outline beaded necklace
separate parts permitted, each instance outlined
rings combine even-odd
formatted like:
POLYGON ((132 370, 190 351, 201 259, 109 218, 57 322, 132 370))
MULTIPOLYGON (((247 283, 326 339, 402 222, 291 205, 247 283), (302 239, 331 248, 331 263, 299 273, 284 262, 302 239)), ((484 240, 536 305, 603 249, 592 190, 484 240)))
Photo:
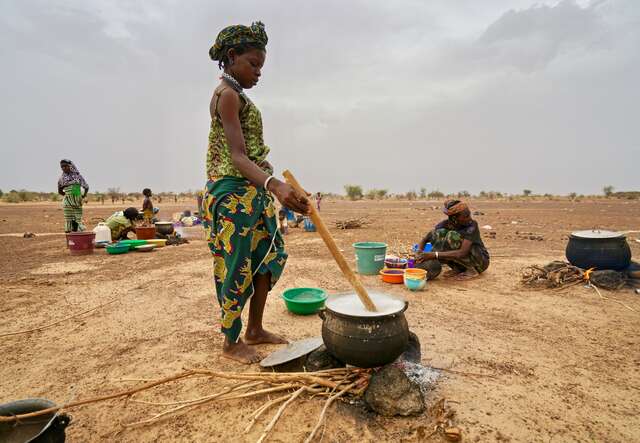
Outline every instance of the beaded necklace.
POLYGON ((223 72, 221 76, 221 79, 226 80, 230 85, 236 92, 241 93, 243 92, 243 89, 239 82, 232 76, 229 74, 225 72, 223 72))

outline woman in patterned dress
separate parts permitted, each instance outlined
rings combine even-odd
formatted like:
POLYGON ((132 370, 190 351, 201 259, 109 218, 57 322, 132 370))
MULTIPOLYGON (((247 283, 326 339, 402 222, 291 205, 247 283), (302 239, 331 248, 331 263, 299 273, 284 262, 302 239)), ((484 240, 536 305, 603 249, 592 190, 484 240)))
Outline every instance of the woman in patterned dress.
POLYGON ((58 193, 64 197, 62 202, 65 225, 65 233, 71 232, 84 231, 85 227, 82 220, 83 212, 83 200, 86 196, 89 190, 89 186, 72 161, 67 159, 60 160, 60 166, 62 170, 62 174, 58 182, 58 193))

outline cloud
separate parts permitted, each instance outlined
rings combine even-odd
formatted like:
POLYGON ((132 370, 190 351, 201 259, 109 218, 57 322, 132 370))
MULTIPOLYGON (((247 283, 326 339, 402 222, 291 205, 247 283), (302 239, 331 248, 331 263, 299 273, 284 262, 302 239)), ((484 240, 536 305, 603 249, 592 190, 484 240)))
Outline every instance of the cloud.
POLYGON ((607 30, 594 6, 582 7, 572 0, 564 0, 555 6, 537 5, 525 10, 510 10, 489 26, 477 42, 477 49, 483 57, 498 64, 513 66, 525 72, 530 72, 543 68, 562 53, 587 52, 599 49, 606 45, 608 39, 607 30))
POLYGON ((530 0, 359 2, 312 1, 295 4, 282 0, 269 0, 214 4, 209 1, 120 1, 96 3, 73 0, 54 2, 28 0, 0 3, 0 54, 3 60, 0 118, 3 161, 0 167, 0 188, 49 189, 56 180, 58 157, 72 157, 94 189, 120 188, 191 189, 202 187, 209 117, 208 104, 219 73, 206 54, 218 31, 227 24, 264 20, 270 37, 267 60, 260 86, 247 92, 262 110, 267 144, 272 147, 272 161, 278 169, 292 168, 310 188, 338 192, 346 182, 398 191, 423 187, 454 191, 491 189, 516 192, 527 186, 537 192, 598 192, 608 182, 620 189, 638 185, 631 165, 640 161, 639 130, 633 119, 640 89, 635 86, 640 69, 640 4, 632 0, 612 0, 596 2, 548 1, 540 4, 530 0), (160 173, 140 174, 139 162, 160 173))

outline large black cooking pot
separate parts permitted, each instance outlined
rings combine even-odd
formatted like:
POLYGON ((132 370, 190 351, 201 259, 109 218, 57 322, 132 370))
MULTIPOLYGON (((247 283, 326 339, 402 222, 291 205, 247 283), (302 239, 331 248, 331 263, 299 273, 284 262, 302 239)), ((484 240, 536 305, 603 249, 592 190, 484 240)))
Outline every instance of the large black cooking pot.
POLYGON ((566 249, 566 256, 569 262, 573 265, 584 269, 595 268, 601 270, 605 269, 620 270, 627 268, 630 264, 631 256, 631 251, 624 234, 617 232, 600 230, 577 231, 571 234, 566 249))
POLYGON ((323 319, 322 332, 323 341, 328 351, 340 361, 362 368, 369 368, 381 366, 393 362, 407 347, 409 335, 408 325, 404 314, 409 304, 405 302, 404 306, 398 311, 390 314, 375 316, 354 316, 336 312, 327 307, 318 314, 323 319))

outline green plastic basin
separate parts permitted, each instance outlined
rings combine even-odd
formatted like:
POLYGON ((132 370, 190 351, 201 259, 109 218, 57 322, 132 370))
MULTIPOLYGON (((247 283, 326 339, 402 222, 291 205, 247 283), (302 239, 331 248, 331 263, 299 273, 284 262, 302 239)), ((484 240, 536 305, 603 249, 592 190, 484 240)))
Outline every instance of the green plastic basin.
POLYGON ((313 314, 324 307, 325 301, 327 299, 327 295, 325 291, 319 288, 292 288, 284 291, 282 297, 288 310, 294 314, 305 315, 313 314))

